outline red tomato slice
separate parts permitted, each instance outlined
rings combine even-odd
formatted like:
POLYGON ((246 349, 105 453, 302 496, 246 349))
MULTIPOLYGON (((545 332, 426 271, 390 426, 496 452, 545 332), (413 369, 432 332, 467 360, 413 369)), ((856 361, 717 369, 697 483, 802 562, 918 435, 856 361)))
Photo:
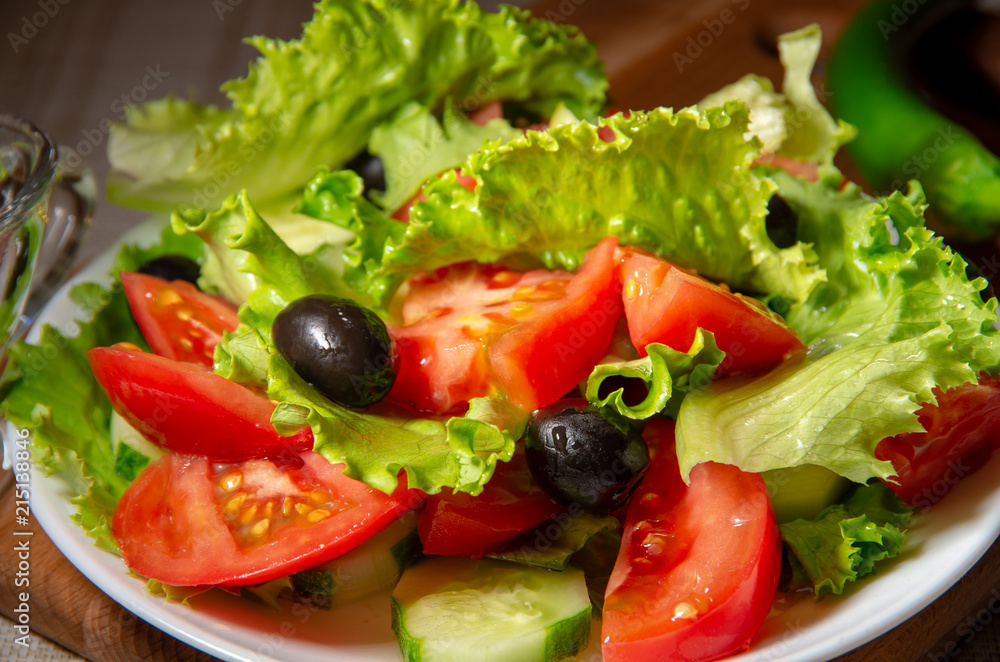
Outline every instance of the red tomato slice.
POLYGON ((306 427, 290 437, 280 436, 269 421, 275 406, 270 400, 199 365, 175 361, 137 350, 116 348, 95 348, 88 351, 88 357, 95 376, 117 412, 151 441, 174 451, 201 454, 220 461, 239 461, 247 459, 295 454, 313 448, 312 430, 306 427))
POLYGON ((875 450, 876 458, 891 461, 897 473, 897 483, 886 483, 896 494, 914 506, 924 507, 932 505, 944 497, 959 480, 982 466, 1000 444, 1000 378, 983 375, 978 384, 967 384, 943 392, 935 388, 938 405, 923 404, 918 411, 919 420, 927 432, 902 434, 881 441, 875 450))
POLYGON ((588 375, 594 366, 605 354, 622 313, 621 286, 616 277, 617 259, 617 238, 607 237, 587 254, 580 270, 567 285, 565 295, 558 300, 537 304, 532 315, 494 342, 489 351, 490 361, 501 386, 514 403, 527 410, 534 410, 558 400, 588 375))
POLYGON ((559 399, 587 375, 608 346, 621 313, 621 299, 615 272, 615 239, 610 238, 591 251, 577 275, 562 271, 536 270, 524 273, 478 264, 456 265, 413 278, 403 309, 404 326, 389 327, 399 352, 397 378, 389 397, 422 410, 443 414, 463 406, 471 399, 501 389, 518 405, 530 411, 559 399))
POLYGON ((689 350, 699 327, 713 332, 717 345, 727 354, 718 372, 730 372, 773 367, 791 353, 804 348, 803 344, 779 316, 702 278, 692 275, 665 260, 630 250, 624 252, 621 274, 625 312, 632 342, 643 356, 646 345, 653 342, 662 343, 684 353, 689 350))
POLYGON ((509 463, 498 463, 493 476, 480 494, 474 497, 465 493, 429 495, 418 524, 418 532, 426 554, 453 556, 467 556, 478 558, 487 553, 501 549, 504 545, 526 531, 561 512, 563 508, 549 498, 533 480, 522 453, 516 453, 509 463))
POLYGON ((705 462, 692 468, 689 487, 682 482, 675 454, 672 423, 650 421, 644 433, 653 445, 660 441, 648 471, 628 507, 622 546, 607 588, 602 629, 604 662, 706 661, 724 657, 746 648, 769 612, 776 589, 780 568, 780 542, 776 523, 762 478, 729 465, 705 462))
POLYGON ((236 307, 228 302, 204 293, 190 283, 180 280, 169 282, 153 276, 138 273, 121 272, 121 281, 132 313, 144 337, 155 354, 175 360, 211 366, 213 362, 213 353, 224 332, 236 330, 239 322, 236 307))
POLYGON ((317 565, 353 549, 419 503, 421 494, 405 489, 405 480, 391 497, 342 474, 343 465, 334 466, 311 450, 293 461, 250 460, 236 464, 219 464, 200 456, 170 453, 147 467, 125 492, 114 511, 112 530, 128 567, 141 575, 173 585, 238 585, 262 583, 317 565))

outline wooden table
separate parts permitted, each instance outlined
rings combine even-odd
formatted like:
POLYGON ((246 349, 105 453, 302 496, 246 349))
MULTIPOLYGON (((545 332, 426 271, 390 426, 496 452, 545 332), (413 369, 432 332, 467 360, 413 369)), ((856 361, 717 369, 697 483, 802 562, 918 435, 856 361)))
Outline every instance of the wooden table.
MULTIPOLYGON (((252 51, 238 42, 242 36, 257 33, 293 38, 312 11, 306 1, 178 0, 168 3, 130 3, 125 0, 52 0, 53 15, 40 20, 38 0, 6 0, 0 4, 0 100, 0 109, 36 121, 60 142, 84 149, 99 177, 107 172, 102 119, 118 119, 116 100, 123 96, 197 95, 202 100, 219 101, 217 86, 221 81, 244 73, 252 51), (150 70, 160 72, 153 90, 141 93, 140 83, 150 70)), ((537 12, 551 20, 576 24, 598 42, 613 82, 612 94, 618 107, 685 106, 749 71, 780 80, 781 70, 768 45, 781 32, 818 20, 830 38, 861 0, 780 2, 776 0, 710 0, 700 3, 657 0, 541 0, 533 3, 537 12), (700 36, 703 46, 692 47, 688 39, 700 36)), ((34 630, 90 660, 206 660, 211 658, 137 620, 93 586, 58 551, 37 528, 33 540, 33 590, 34 630)), ((841 660, 914 660, 1000 661, 1000 629, 988 608, 1000 611, 1000 546, 994 546, 961 582, 917 616, 841 660), (976 635, 963 646, 957 645, 973 624, 976 635), (973 622, 977 616, 992 623, 984 628, 973 622)), ((83 259, 98 253, 138 220, 141 215, 101 203, 97 212, 97 223, 83 250, 83 259)), ((10 617, 14 606, 13 559, 6 541, 0 554, 0 613, 10 617)), ((12 540, 14 496, 9 488, 0 492, 0 540, 12 540)), ((44 659, 57 659, 49 649, 44 659)))

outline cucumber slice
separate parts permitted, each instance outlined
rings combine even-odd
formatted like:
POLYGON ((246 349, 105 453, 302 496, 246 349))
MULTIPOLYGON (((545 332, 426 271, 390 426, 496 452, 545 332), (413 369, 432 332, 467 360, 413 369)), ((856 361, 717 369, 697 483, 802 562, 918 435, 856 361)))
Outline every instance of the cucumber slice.
POLYGON ((583 572, 573 566, 562 572, 486 559, 428 557, 404 572, 392 595, 392 625, 406 661, 415 662, 545 662, 561 659, 582 650, 589 640, 592 608, 583 572))
POLYGON ((316 608, 329 609, 358 600, 395 584, 403 571, 421 554, 421 548, 417 530, 417 514, 411 511, 354 550, 312 569, 293 574, 290 578, 293 600, 316 608))
POLYGON ((135 479, 149 463, 158 459, 165 454, 165 450, 147 439, 114 410, 111 417, 110 436, 113 447, 116 474, 130 481, 135 479))
POLYGON ((807 464, 790 468, 768 471, 761 474, 766 486, 778 524, 786 523, 799 519, 814 519, 826 508, 838 502, 853 484, 851 481, 821 466, 807 464))

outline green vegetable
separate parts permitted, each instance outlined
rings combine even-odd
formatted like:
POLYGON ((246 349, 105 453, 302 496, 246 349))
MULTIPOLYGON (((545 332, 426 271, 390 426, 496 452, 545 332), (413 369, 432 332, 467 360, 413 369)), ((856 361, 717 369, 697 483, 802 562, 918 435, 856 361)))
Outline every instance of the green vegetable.
POLYGON ((525 533, 500 551, 489 553, 486 557, 520 564, 561 571, 567 568, 574 556, 593 541, 595 546, 613 546, 616 553, 621 541, 621 523, 613 516, 602 516, 579 512, 564 512, 525 533))
POLYGON ((417 531, 417 512, 411 511, 353 550, 314 568, 293 574, 290 578, 292 597, 295 601, 317 608, 326 609, 342 606, 361 599, 388 587, 394 586, 404 569, 413 563, 421 554, 421 546, 417 531))
POLYGON ((548 116, 561 101, 583 117, 596 117, 603 109, 607 81, 593 46, 573 27, 554 25, 513 7, 503 7, 498 14, 485 13, 473 2, 399 2, 395 0, 321 0, 300 39, 286 42, 257 36, 246 40, 262 53, 245 78, 231 81, 222 86, 232 105, 227 109, 168 98, 128 109, 126 121, 113 126, 109 142, 108 198, 117 203, 147 209, 169 210, 180 204, 214 209, 231 192, 246 189, 263 209, 287 205, 321 164, 339 169, 366 146, 373 131, 410 101, 438 111, 448 97, 468 110, 498 99, 515 101, 530 111, 548 116))
POLYGON ((899 25, 895 13, 901 11, 895 0, 879 0, 860 12, 846 28, 831 53, 827 75, 831 104, 835 113, 859 128, 859 137, 849 147, 852 158, 875 190, 901 189, 907 179, 920 179, 935 214, 959 233, 981 238, 997 230, 1000 225, 1000 159, 988 150, 968 131, 929 108, 907 82, 899 62, 911 36, 919 33, 928 18, 935 18, 934 3, 914 5, 918 10, 899 25))
POLYGON ((761 141, 763 151, 813 163, 829 164, 841 145, 854 138, 856 130, 841 120, 835 120, 817 98, 810 76, 820 51, 821 35, 819 27, 814 24, 793 32, 781 35, 778 41, 779 54, 784 70, 783 93, 775 93, 770 79, 750 74, 699 101, 699 107, 722 106, 727 99, 740 99, 751 109, 749 132, 761 141))
POLYGON ((472 153, 480 149, 485 142, 499 139, 505 141, 521 136, 521 130, 515 129, 504 119, 493 119, 483 126, 476 125, 461 114, 450 103, 446 105, 443 117, 440 121, 431 114, 430 110, 416 103, 410 103, 402 108, 392 120, 376 128, 372 134, 368 151, 382 159, 388 189, 384 193, 372 192, 370 197, 384 210, 391 214, 417 193, 426 180, 461 163, 472 153))
POLYGON ((765 472, 761 474, 766 486, 769 498, 779 524, 799 519, 812 519, 828 507, 838 502, 852 485, 850 481, 825 468, 808 464, 784 469, 779 469, 765 472))
POLYGON ((741 102, 728 102, 724 108, 671 110, 662 109, 603 119, 598 123, 613 130, 615 139, 608 143, 598 137, 598 127, 586 122, 563 125, 544 132, 532 132, 502 145, 492 145, 470 156, 461 171, 481 182, 474 193, 464 188, 451 171, 423 187, 428 200, 415 203, 408 225, 388 218, 361 195, 361 180, 350 172, 322 173, 308 185, 299 210, 352 231, 357 235, 345 251, 344 281, 383 304, 408 275, 461 261, 506 262, 525 267, 578 268, 585 252, 604 236, 615 235, 624 243, 650 249, 705 276, 744 289, 780 294, 793 301, 801 301, 823 276, 809 247, 801 245, 779 250, 767 236, 764 222, 767 200, 775 188, 770 180, 755 176, 750 167, 759 150, 744 139, 749 113, 741 102))
POLYGON ((809 346, 804 360, 786 362, 761 378, 735 377, 715 381, 711 388, 689 393, 680 408, 677 431, 678 459, 684 476, 698 462, 709 460, 737 465, 745 471, 760 472, 805 464, 820 465, 861 484, 872 477, 889 478, 895 474, 890 462, 876 459, 874 449, 883 438, 922 429, 914 413, 922 402, 934 402, 933 386, 945 389, 975 381, 981 371, 995 371, 1000 365, 1000 336, 992 323, 997 319, 995 298, 984 304, 980 294, 986 281, 967 279, 964 262, 923 226, 924 199, 918 187, 877 200, 865 199, 854 184, 841 188, 841 176, 830 167, 821 181, 814 184, 779 171, 770 172, 782 195, 799 217, 799 239, 811 243, 828 280, 815 288, 804 303, 792 306, 785 319, 809 346))
POLYGON ((857 580, 873 573, 877 562, 896 556, 905 539, 905 528, 909 526, 912 509, 880 482, 858 488, 844 504, 830 507, 813 520, 800 519, 780 525, 781 537, 790 548, 793 562, 799 564, 814 585, 817 600, 830 593, 841 594, 847 582, 857 580))
MULTIPOLYGON (((34 463, 48 474, 58 475, 66 482, 70 500, 76 507, 75 521, 93 538, 98 547, 116 553, 118 548, 109 528, 114 508, 130 481, 116 471, 115 449, 110 436, 112 408, 91 371, 86 352, 89 348, 127 341, 145 348, 145 342, 134 323, 123 292, 117 284, 109 290, 94 284, 82 284, 70 291, 70 298, 83 312, 72 333, 47 325, 43 327, 37 345, 19 341, 9 352, 10 362, 4 376, 0 415, 19 428, 30 428, 34 463)), ((114 271, 132 270, 152 258, 171 253, 197 257, 201 250, 185 241, 172 239, 164 234, 164 239, 151 249, 124 246, 115 264, 114 271)))
POLYGON ((113 448, 115 473, 129 482, 133 481, 149 463, 158 459, 164 454, 165 450, 145 438, 116 412, 111 413, 111 441, 113 448))
POLYGON ((684 396, 690 391, 709 387, 715 372, 726 354, 718 348, 711 333, 698 329, 690 349, 684 354, 657 342, 646 346, 647 356, 639 359, 598 364, 587 379, 585 397, 594 404, 611 407, 623 416, 638 420, 642 420, 659 413, 675 418, 684 396), (622 387, 601 398, 599 394, 604 380, 613 377, 642 379, 648 391, 646 399, 631 407, 624 402, 622 387))
POLYGON ((392 625, 406 661, 413 662, 457 661, 468 662, 547 662, 561 659, 582 649, 588 642, 591 623, 591 605, 582 571, 571 568, 562 572, 509 564, 488 559, 430 557, 405 571, 392 596, 392 625))

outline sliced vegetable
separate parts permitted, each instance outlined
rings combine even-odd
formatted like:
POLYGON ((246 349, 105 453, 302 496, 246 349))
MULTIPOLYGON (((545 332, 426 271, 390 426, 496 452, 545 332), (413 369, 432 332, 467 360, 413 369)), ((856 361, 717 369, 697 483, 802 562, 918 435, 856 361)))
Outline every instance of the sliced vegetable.
POLYGON ((770 611, 780 569, 780 547, 777 528, 762 478, 727 465, 703 462, 692 469, 690 487, 682 481, 674 451, 673 423, 649 421, 645 433, 652 446, 658 446, 648 472, 629 504, 621 550, 606 591, 602 631, 603 657, 606 662, 634 662, 638 660, 713 660, 745 649, 770 611))
POLYGON ((935 388, 936 404, 924 403, 918 411, 919 421, 926 431, 906 433, 885 439, 876 447, 875 454, 879 459, 891 461, 897 475, 887 483, 894 493, 913 506, 928 507, 943 498, 960 480, 984 464, 1000 444, 1000 378, 983 375, 977 384, 969 383, 943 392, 935 388))
POLYGON ((120 277, 130 308, 143 335, 154 353, 173 360, 212 366, 215 347, 221 340, 224 333, 234 331, 239 323, 236 307, 228 302, 202 292, 194 285, 184 280, 167 281, 155 276, 131 272, 122 272, 120 277))
POLYGON ((95 376, 117 412, 133 427, 154 443, 178 452, 197 453, 222 461, 238 461, 252 458, 291 455, 313 448, 313 438, 310 428, 303 428, 291 436, 280 436, 269 421, 275 406, 267 398, 194 364, 179 362, 132 349, 98 347, 87 352, 95 376))
POLYGON ((410 511, 354 549, 314 568, 294 573, 289 579, 294 600, 314 608, 329 609, 354 602, 395 584, 405 568, 409 567, 421 554, 421 547, 416 528, 416 512, 410 511))
POLYGON ((444 413, 463 405, 469 400, 499 389, 526 412, 555 401, 582 380, 606 350, 622 309, 614 269, 615 239, 609 238, 592 250, 578 275, 559 271, 535 270, 524 273, 472 264, 459 265, 414 278, 402 310, 405 325, 389 327, 399 352, 398 377, 389 398, 426 411, 444 413))
POLYGON ((166 453, 166 449, 146 439, 139 431, 134 428, 120 415, 112 410, 110 435, 114 460, 115 473, 127 481, 132 482, 149 463, 158 459, 166 453))
POLYGON ((777 521, 781 524, 798 519, 813 519, 830 506, 838 502, 850 489, 854 484, 828 469, 814 465, 806 464, 789 468, 767 471, 762 474, 777 521))
POLYGON ((480 557, 486 553, 498 550, 517 536, 562 511, 562 507, 549 498, 543 490, 533 481, 522 453, 516 453, 508 463, 498 463, 493 476, 481 493, 474 497, 465 493, 439 494, 428 497, 424 511, 420 514, 419 531, 425 554, 480 557))
POLYGON ((170 453, 148 467, 126 491, 114 512, 113 531, 127 566, 143 576, 177 586, 258 584, 315 566, 354 549, 418 504, 423 496, 401 485, 391 497, 342 474, 342 467, 332 465, 315 453, 307 452, 298 457, 280 462, 260 459, 236 463, 215 463, 202 456, 170 453))
POLYGON ((625 251, 621 272, 625 313, 632 341, 642 356, 646 355, 646 346, 652 343, 664 344, 679 352, 687 352, 691 349, 697 330, 701 328, 713 333, 717 347, 726 354, 718 368, 718 372, 736 372, 742 370, 771 368, 790 354, 804 349, 802 342, 780 317, 766 309, 763 305, 691 274, 660 258, 634 251, 625 251))
POLYGON ((571 568, 561 572, 515 565, 493 560, 427 558, 405 572, 392 595, 393 628, 406 661, 413 662, 448 660, 467 662, 547 662, 561 659, 582 649, 588 642, 591 622, 591 606, 582 570, 571 568))

